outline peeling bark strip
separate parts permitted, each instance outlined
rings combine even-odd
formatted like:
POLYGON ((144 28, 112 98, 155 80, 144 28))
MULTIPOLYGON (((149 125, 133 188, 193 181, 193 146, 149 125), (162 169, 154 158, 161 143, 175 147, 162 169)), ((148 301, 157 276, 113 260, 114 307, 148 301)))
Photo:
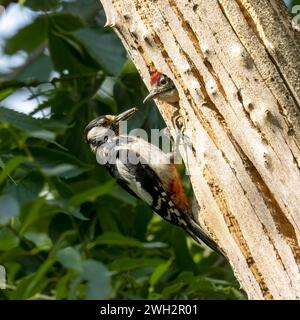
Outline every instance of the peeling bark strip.
POLYGON ((291 28, 291 17, 280 0, 101 0, 107 16, 107 25, 112 26, 121 39, 129 54, 147 84, 149 83, 150 72, 157 69, 172 78, 180 94, 180 104, 172 105, 156 102, 172 134, 178 129, 186 133, 193 145, 193 152, 186 156, 183 146, 180 150, 187 166, 193 169, 191 179, 197 203, 194 214, 226 253, 237 278, 251 299, 300 299, 300 293, 300 75, 300 35, 291 28), (194 135, 201 136, 201 146, 194 135))

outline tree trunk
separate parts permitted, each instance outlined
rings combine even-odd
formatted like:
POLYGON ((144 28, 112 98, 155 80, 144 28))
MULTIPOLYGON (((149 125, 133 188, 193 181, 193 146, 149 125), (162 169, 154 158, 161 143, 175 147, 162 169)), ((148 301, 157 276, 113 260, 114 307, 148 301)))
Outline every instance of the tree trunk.
POLYGON ((107 24, 116 31, 146 83, 149 84, 150 73, 156 69, 168 75, 174 82, 179 92, 180 101, 178 105, 156 102, 172 134, 175 134, 176 127, 187 136, 192 148, 188 155, 181 144, 180 150, 191 175, 191 181, 197 202, 194 213, 201 224, 226 253, 237 278, 250 299, 299 299, 300 295, 300 147, 300 33, 292 29, 291 18, 282 0, 101 0, 107 16, 107 24))

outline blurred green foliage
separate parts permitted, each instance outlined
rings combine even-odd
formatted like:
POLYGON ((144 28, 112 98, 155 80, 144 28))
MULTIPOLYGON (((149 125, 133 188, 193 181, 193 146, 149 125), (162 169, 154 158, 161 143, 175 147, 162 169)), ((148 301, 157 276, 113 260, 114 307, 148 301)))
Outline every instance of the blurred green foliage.
MULTIPOLYGON (((132 106, 138 106, 141 111, 130 122, 131 128, 163 128, 164 124, 155 106, 142 106, 142 100, 147 91, 117 37, 109 30, 103 28, 104 14, 98 0, 80 0, 69 2, 58 0, 44 1, 26 0, 24 5, 37 13, 32 22, 6 41, 5 52, 10 55, 24 50, 28 56, 24 65, 8 74, 1 75, 0 99, 5 106, 5 99, 20 90, 30 94, 29 99, 36 102, 36 109, 29 114, 22 113, 0 106, 0 264, 6 267, 8 284, 7 289, 0 291, 1 299, 244 299, 245 295, 241 292, 229 266, 225 261, 207 248, 200 248, 180 230, 164 222, 142 203, 123 191, 97 162, 83 139, 83 129, 89 121, 99 114, 118 113, 132 106)), ((16 108, 22 102, 15 96, 16 108)))

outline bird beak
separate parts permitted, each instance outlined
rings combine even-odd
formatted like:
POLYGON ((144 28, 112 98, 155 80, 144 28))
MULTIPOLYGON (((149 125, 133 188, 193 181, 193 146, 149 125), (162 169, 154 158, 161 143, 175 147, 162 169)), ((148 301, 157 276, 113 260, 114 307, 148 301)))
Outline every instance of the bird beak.
POLYGON ((151 100, 152 100, 161 92, 155 88, 154 89, 153 88, 145 98, 143 101, 144 104, 151 100))
POLYGON ((136 108, 132 108, 116 116, 115 121, 115 123, 117 123, 121 121, 125 121, 131 117, 134 113, 138 111, 138 109, 136 108))

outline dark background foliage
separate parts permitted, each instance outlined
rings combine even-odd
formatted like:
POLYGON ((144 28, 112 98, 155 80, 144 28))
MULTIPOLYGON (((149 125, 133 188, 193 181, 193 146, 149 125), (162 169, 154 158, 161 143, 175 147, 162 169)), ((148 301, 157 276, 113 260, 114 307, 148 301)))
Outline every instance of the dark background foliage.
MULTIPOLYGON (((21 2, 32 11, 33 20, 5 41, 4 53, 10 56, 22 51, 25 58, 20 66, 0 75, 0 264, 5 267, 7 274, 7 288, 0 291, 1 299, 206 299, 244 299, 245 295, 241 292, 229 266, 225 261, 207 248, 200 248, 179 229, 164 222, 146 206, 123 191, 97 162, 83 139, 83 130, 87 123, 99 114, 115 114, 136 105, 141 111, 130 121, 130 128, 163 128, 164 124, 154 104, 143 106, 141 102, 147 91, 136 70, 128 58, 122 45, 112 31, 103 27, 105 19, 99 0, 78 0, 73 2, 58 0, 27 0, 21 2), (22 106, 24 94, 37 106, 29 113, 21 113, 14 110, 22 106), (13 108, 7 108, 7 99, 12 97, 13 108)), ((183 177, 188 193, 192 194, 187 178, 183 177)), ((1 1, 8 9, 13 1, 1 1)))

